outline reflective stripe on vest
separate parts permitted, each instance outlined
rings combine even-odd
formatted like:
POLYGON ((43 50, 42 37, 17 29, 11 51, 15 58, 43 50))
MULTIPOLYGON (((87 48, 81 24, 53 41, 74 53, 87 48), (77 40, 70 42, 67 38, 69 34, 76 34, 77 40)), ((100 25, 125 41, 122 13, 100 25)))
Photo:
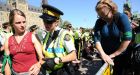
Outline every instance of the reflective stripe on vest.
MULTIPOLYGON (((61 29, 59 33, 57 38, 51 42, 47 49, 48 50, 45 50, 46 46, 46 44, 48 40, 50 33, 48 33, 45 39, 43 46, 43 53, 45 56, 45 57, 49 58, 62 57, 66 55, 67 55, 67 53, 65 49, 64 51, 64 46, 63 45, 64 41, 64 37, 66 34, 70 34, 65 30, 61 29), (54 54, 55 51, 55 56, 54 54), (54 48, 54 52, 53 50, 54 48)), ((55 70, 62 67, 63 65, 63 63, 61 63, 56 65, 55 64, 54 70, 55 70)))
POLYGON ((75 35, 75 39, 79 39, 79 34, 78 33, 80 32, 76 31, 74 37, 75 35))

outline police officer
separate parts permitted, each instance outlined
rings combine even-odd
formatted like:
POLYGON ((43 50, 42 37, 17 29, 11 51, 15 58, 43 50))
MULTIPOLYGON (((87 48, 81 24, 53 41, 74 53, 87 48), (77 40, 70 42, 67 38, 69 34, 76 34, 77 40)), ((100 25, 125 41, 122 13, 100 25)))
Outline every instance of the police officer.
MULTIPOLYGON (((1 44, 4 45, 5 40, 9 38, 13 33, 11 32, 12 30, 10 24, 9 26, 9 22, 6 22, 2 24, 2 31, 0 32, 0 36, 2 40, 0 40, 1 44)), ((1 49, 2 52, 4 50, 4 46, 2 46, 1 49)))
POLYGON ((68 74, 61 73, 64 72, 65 64, 66 66, 67 62, 72 62, 70 61, 76 60, 76 55, 73 36, 66 30, 62 29, 58 27, 59 23, 60 15, 63 15, 63 12, 56 8, 50 5, 47 5, 43 4, 42 6, 43 10, 43 14, 39 17, 42 18, 45 28, 48 32, 47 33, 45 39, 44 37, 43 49, 43 53, 45 56, 46 57, 42 60, 46 60, 44 61, 46 62, 42 63, 41 62, 43 69, 47 69, 48 70, 50 75, 70 75, 68 74))
POLYGON ((80 29, 75 31, 74 35, 75 34, 74 36, 75 40, 75 45, 77 52, 78 59, 80 59, 80 52, 82 48, 83 44, 82 39, 83 27, 80 27, 80 29))
POLYGON ((66 23, 66 28, 73 37, 74 35, 72 27, 72 24, 68 23, 67 25, 66 23))

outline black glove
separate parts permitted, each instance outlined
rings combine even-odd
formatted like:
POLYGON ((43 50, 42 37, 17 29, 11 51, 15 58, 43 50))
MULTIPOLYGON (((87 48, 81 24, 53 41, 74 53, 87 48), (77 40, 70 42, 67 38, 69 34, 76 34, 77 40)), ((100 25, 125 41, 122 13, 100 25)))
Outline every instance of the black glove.
POLYGON ((55 65, 54 58, 44 58, 42 59, 46 62, 43 64, 42 65, 43 69, 49 70, 47 69, 52 70, 53 70, 55 65))

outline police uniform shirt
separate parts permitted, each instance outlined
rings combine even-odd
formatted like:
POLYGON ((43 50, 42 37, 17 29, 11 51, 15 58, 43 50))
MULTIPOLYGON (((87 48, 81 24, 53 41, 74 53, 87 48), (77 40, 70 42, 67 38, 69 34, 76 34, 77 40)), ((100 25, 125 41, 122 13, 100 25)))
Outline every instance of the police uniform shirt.
POLYGON ((69 31, 72 36, 74 36, 74 34, 72 30, 69 31))
POLYGON ((74 44, 74 43, 71 36, 69 35, 65 35, 64 40, 64 46, 69 54, 71 52, 74 50, 76 50, 74 44))
POLYGON ((13 36, 13 33, 12 32, 8 32, 4 30, 3 29, 0 33, 0 35, 2 39, 1 42, 3 46, 5 42, 12 34, 13 36))
MULTIPOLYGON (((71 36, 67 34, 66 34, 64 38, 64 47, 67 51, 69 53, 73 51, 74 50, 76 50, 74 44, 72 37, 73 36, 71 36)), ((54 30, 60 30, 62 29, 58 27, 54 30)))
MULTIPOLYGON (((64 43, 63 41, 64 47, 67 51, 69 53, 74 50, 76 50, 74 44, 74 43, 72 38, 73 37, 68 34, 66 34, 64 38, 64 43)), ((56 27, 55 31, 61 31, 61 28, 57 27, 56 27)), ((53 31, 51 35, 54 35, 54 33, 53 31)))
POLYGON ((78 37, 81 37, 82 35, 81 31, 80 30, 76 31, 78 32, 78 37))

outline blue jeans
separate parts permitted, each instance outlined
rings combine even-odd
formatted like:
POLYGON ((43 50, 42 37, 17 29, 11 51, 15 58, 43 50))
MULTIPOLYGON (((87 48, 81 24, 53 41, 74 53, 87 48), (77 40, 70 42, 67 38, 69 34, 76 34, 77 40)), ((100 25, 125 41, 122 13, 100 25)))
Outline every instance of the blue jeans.
POLYGON ((29 72, 24 72, 18 73, 13 70, 11 71, 13 71, 13 75, 29 75, 29 72))

